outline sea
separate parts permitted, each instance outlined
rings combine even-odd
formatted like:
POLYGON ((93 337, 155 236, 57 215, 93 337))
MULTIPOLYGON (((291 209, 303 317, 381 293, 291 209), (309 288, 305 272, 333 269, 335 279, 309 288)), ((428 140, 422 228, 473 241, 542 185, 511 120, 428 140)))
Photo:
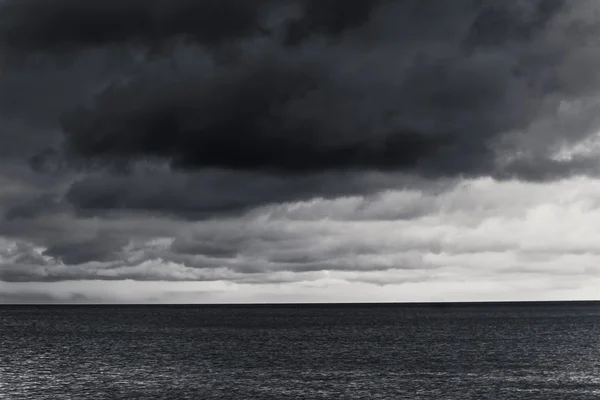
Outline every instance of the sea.
POLYGON ((0 399, 316 399, 600 399, 600 303, 566 303, 401 304, 172 306, 64 306, 0 305, 0 399))

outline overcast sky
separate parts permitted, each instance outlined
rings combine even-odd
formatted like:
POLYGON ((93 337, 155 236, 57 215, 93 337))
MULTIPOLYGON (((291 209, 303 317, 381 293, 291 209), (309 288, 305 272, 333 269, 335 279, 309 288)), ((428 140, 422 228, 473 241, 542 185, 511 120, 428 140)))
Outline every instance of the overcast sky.
POLYGON ((201 0, 1 0, 0 5, 0 302, 164 302, 168 303, 600 299, 600 3, 593 0, 201 0))

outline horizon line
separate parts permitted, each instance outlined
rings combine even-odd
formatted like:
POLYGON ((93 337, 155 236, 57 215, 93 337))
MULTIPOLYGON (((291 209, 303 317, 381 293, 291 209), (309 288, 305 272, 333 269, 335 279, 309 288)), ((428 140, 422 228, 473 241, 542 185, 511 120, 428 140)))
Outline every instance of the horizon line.
POLYGON ((437 301, 425 302, 421 301, 417 302, 253 302, 237 303, 233 302, 229 303, 70 303, 66 302, 46 303, 0 303, 0 307, 9 306, 34 306, 38 307, 67 306, 90 306, 113 307, 117 306, 144 307, 203 307, 207 308, 230 307, 307 307, 382 307, 405 306, 427 307, 478 306, 497 306, 502 305, 506 306, 535 305, 600 305, 600 300, 515 300, 495 301, 437 301))

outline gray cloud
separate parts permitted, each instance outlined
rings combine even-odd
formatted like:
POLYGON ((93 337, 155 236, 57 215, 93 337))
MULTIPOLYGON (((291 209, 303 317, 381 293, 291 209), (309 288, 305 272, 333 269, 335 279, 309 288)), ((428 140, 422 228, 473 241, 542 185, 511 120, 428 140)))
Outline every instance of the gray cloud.
MULTIPOLYGON (((495 279, 533 274, 564 275, 559 262, 574 265, 572 273, 583 278, 593 272, 598 252, 593 232, 577 230, 586 223, 578 211, 582 206, 592 223, 596 217, 597 193, 587 193, 588 209, 551 188, 564 186, 563 177, 598 176, 600 96, 597 5, 594 1, 415 1, 186 1, 78 1, 4 0, 0 8, 0 240, 0 281, 25 284, 67 281, 190 281, 242 285, 301 285, 368 282, 378 286, 458 279, 495 279), (520 187, 518 180, 545 182, 545 186, 520 187), (548 199, 560 198, 564 208, 556 209, 548 199)), ((19 293, 0 291, 0 301, 20 301, 19 293)))
MULTIPOLYGON (((2 224, 2 234, 24 238, 11 245, 1 254, 4 280, 119 279, 157 280, 229 280, 242 282, 248 279, 269 279, 268 274, 307 274, 322 271, 358 271, 412 270, 431 271, 451 265, 477 269, 478 262, 500 269, 528 270, 540 263, 542 272, 550 268, 560 270, 556 256, 562 254, 594 260, 599 253, 595 236, 583 231, 572 231, 572 225, 581 226, 578 220, 580 199, 600 199, 596 191, 579 194, 565 203, 564 216, 555 213, 556 207, 548 200, 561 193, 573 193, 580 185, 577 181, 543 189, 528 184, 498 183, 490 180, 456 186, 441 193, 429 193, 418 190, 394 191, 368 198, 362 196, 268 206, 241 217, 220 218, 197 222, 129 217, 109 219, 87 219, 38 217, 34 220, 9 221, 2 224), (572 232, 557 236, 555 231, 572 232), (529 266, 518 266, 527 259, 529 266), (37 232, 35 239, 30 232, 37 232)), ((588 226, 595 226, 598 203, 589 205, 588 226)))

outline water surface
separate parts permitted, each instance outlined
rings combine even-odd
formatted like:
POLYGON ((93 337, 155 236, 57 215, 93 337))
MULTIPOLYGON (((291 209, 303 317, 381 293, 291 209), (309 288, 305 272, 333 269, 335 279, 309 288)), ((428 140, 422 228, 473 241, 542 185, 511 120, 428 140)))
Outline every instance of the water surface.
POLYGON ((389 305, 305 306, 0 306, 0 399, 283 399, 287 398, 336 399, 600 399, 600 303, 556 303, 551 304, 513 304, 426 306, 389 305))

